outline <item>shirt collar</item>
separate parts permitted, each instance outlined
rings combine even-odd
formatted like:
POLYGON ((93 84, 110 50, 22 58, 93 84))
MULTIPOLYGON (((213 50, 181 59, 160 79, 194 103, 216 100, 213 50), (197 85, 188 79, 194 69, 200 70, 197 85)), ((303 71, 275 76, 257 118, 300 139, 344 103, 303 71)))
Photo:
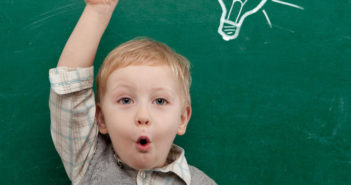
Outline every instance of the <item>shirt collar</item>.
MULTIPOLYGON (((184 149, 174 144, 173 144, 167 157, 167 165, 161 168, 158 168, 151 170, 154 171, 165 173, 172 172, 178 176, 180 178, 188 185, 190 185, 191 179, 190 169, 184 154, 185 154, 184 149)), ((117 162, 117 165, 122 168, 126 167, 131 168, 125 163, 114 153, 114 156, 117 162)))
POLYGON ((184 149, 174 144, 173 144, 169 153, 168 158, 167 156, 167 161, 169 164, 161 168, 157 168, 153 170, 165 173, 169 172, 173 172, 174 173, 179 177, 188 185, 190 185, 191 180, 191 176, 189 166, 186 160, 184 153, 184 149))

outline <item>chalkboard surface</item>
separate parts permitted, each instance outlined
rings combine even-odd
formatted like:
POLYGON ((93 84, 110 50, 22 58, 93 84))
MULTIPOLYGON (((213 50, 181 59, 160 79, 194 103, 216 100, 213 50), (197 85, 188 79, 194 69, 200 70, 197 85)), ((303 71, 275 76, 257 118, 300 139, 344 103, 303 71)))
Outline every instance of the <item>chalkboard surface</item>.
MULTIPOLYGON (((106 54, 119 44, 138 36, 146 36, 165 43, 191 60, 193 83, 191 90, 193 113, 186 135, 176 139, 176 143, 185 148, 187 158, 189 163, 201 169, 221 185, 351 185, 351 177, 351 0, 285 0, 267 0, 262 7, 259 0, 249 0, 238 4, 230 0, 158 0, 136 1, 121 0, 99 47, 96 59, 96 72, 106 54), (240 19, 237 14, 251 13, 238 28, 240 19), (232 37, 238 29, 237 38, 232 37)), ((0 160, 0 184, 8 185, 26 184, 30 185, 45 184, 55 185, 70 184, 60 160, 51 141, 48 102, 49 87, 48 70, 56 65, 61 52, 84 7, 84 0, 59 0, 55 1, 1 0, 0 5, 0 160)))

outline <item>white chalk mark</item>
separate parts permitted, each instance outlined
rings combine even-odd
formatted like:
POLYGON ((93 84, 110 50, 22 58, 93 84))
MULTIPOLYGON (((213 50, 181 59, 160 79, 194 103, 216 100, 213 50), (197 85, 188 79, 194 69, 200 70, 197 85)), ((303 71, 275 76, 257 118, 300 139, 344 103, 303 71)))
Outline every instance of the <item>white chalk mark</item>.
POLYGON ((46 21, 47 20, 58 15, 60 13, 55 13, 57 14, 53 14, 42 18, 35 21, 34 21, 28 25, 23 28, 25 29, 32 29, 34 26, 46 21))
POLYGON ((265 10, 262 10, 262 11, 265 16, 268 23, 270 27, 271 29, 272 27, 272 25, 270 20, 265 10))
POLYGON ((71 7, 75 4, 72 3, 71 4, 67 4, 63 6, 55 8, 56 9, 50 10, 39 15, 41 16, 45 16, 49 14, 54 14, 52 13, 58 12, 63 9, 65 9, 69 7, 71 7))
POLYGON ((230 9, 227 17, 225 18, 228 19, 229 19, 232 12, 232 10, 234 6, 234 3, 237 1, 233 1, 230 9))
MULTIPOLYGON (((261 10, 268 0, 255 0, 257 1, 249 0, 218 0, 219 3, 222 9, 222 14, 220 20, 220 24, 218 28, 218 32, 222 37, 226 41, 232 40, 238 38, 243 23, 246 18, 247 17, 258 12, 260 10, 261 10)), ((291 33, 295 33, 295 31, 290 29, 285 28, 277 25, 273 25, 265 9, 263 9, 262 12, 264 15, 270 28, 274 27, 273 26, 291 33)), ((279 0, 270 0, 273 2, 292 7, 303 10, 305 9, 301 6, 297 5, 287 2, 279 0)), ((346 37, 343 39, 350 39, 350 37, 346 37)))
POLYGON ((68 8, 70 7, 74 7, 73 4, 74 6, 73 2, 72 4, 68 4, 54 9, 43 13, 39 15, 41 18, 36 20, 22 28, 25 29, 32 29, 37 26, 45 22, 50 19, 59 15, 67 13, 68 11, 72 11, 73 10, 68 8))
POLYGON ((232 0, 230 4, 230 8, 228 13, 227 7, 223 0, 218 0, 221 6, 222 10, 222 15, 220 20, 220 24, 218 29, 218 33, 222 36, 222 38, 226 41, 232 40, 237 38, 239 34, 242 25, 246 17, 247 17, 259 11, 264 5, 267 1, 267 0, 256 1, 248 0, 232 0), (244 6, 248 3, 250 3, 254 8, 244 11, 244 6), (223 29, 228 27, 228 26, 233 28, 234 30, 229 30, 223 29), (231 16, 234 12, 234 19, 230 19, 231 16), (234 9, 239 11, 237 12, 233 11, 234 9))
POLYGON ((287 31, 291 33, 295 33, 295 31, 287 28, 285 28, 281 26, 274 24, 273 26, 276 28, 287 31))
POLYGON ((272 2, 273 2, 285 5, 289 6, 303 10, 304 10, 304 8, 300 6, 290 3, 278 0, 272 0, 272 2))
POLYGON ((345 105, 343 97, 341 97, 340 100, 340 109, 343 114, 344 112, 344 105, 345 105))

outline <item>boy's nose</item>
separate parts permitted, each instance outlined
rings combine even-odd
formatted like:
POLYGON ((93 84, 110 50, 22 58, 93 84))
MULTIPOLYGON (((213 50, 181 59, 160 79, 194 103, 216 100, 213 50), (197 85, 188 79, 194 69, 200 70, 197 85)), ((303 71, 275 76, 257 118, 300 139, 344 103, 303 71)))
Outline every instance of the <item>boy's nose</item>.
POLYGON ((138 125, 149 125, 149 120, 147 119, 138 119, 137 122, 138 125))
POLYGON ((137 126, 149 126, 151 122, 150 120, 149 113, 146 107, 145 106, 141 106, 138 111, 136 117, 136 122, 137 126))

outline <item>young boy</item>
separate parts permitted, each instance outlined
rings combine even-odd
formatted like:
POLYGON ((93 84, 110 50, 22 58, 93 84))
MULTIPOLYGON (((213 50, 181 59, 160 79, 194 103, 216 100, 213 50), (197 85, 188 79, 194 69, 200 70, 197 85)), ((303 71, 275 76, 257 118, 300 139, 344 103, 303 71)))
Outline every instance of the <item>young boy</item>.
POLYGON ((108 55, 99 71, 97 79, 97 102, 95 103, 92 87, 93 83, 93 62, 100 39, 119 0, 86 0, 86 6, 81 17, 67 43, 61 55, 57 67, 49 72, 51 85, 50 100, 51 122, 51 133, 56 148, 63 162, 66 171, 73 184, 98 184, 102 185, 111 184, 187 184, 215 184, 215 182, 198 169, 187 164, 183 149, 172 144, 175 136, 184 134, 191 115, 190 97, 189 90, 191 79, 188 60, 171 50, 163 44, 147 39, 132 40, 119 46, 108 55))

